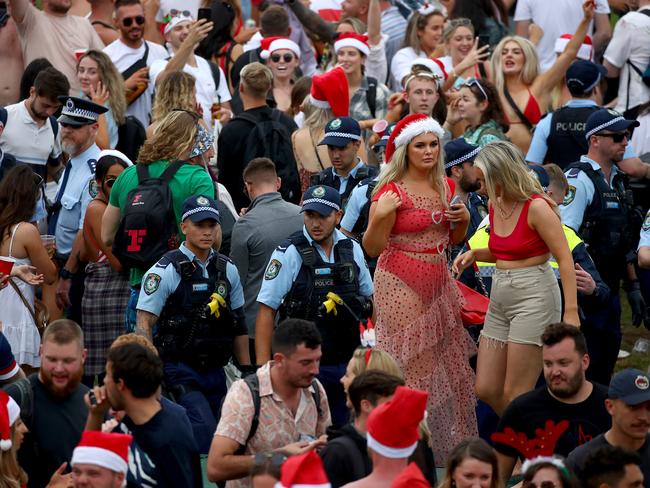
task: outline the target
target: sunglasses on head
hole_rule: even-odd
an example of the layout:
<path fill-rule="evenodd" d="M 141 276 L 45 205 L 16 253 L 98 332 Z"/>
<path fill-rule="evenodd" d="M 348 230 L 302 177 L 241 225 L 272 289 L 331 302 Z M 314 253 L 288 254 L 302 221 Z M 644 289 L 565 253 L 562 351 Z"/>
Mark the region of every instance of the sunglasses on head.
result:
<path fill-rule="evenodd" d="M 172 17 L 176 17 L 180 16 L 185 17 L 191 17 L 191 13 L 189 10 L 185 10 L 171 9 L 169 12 L 169 16 Z"/>
<path fill-rule="evenodd" d="M 615 143 L 621 143 L 625 139 L 629 140 L 631 136 L 629 132 L 625 131 L 626 132 L 618 133 L 604 133 L 596 134 L 596 136 L 603 137 L 610 137 L 613 141 Z"/>
<path fill-rule="evenodd" d="M 482 94 L 485 100 L 489 99 L 486 92 L 477 78 L 469 78 L 462 86 L 472 87 L 473 86 L 477 86 Z"/>
<path fill-rule="evenodd" d="M 133 23 L 134 22 L 138 25 L 142 26 L 145 22 L 145 17 L 143 16 L 137 16 L 133 17 L 127 17 L 123 19 L 122 20 L 122 24 L 126 27 L 130 27 Z"/>
<path fill-rule="evenodd" d="M 276 54 L 272 54 L 271 56 L 271 60 L 276 63 L 280 62 L 282 58 L 286 64 L 287 63 L 291 62 L 294 58 L 293 54 L 287 53 L 286 53 L 282 55 Z"/>

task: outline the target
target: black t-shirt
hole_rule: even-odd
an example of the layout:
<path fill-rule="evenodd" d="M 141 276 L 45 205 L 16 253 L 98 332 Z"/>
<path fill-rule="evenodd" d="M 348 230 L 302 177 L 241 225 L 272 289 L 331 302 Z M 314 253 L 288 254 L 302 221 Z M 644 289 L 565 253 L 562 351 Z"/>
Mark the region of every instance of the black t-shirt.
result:
<path fill-rule="evenodd" d="M 570 453 L 567 459 L 567 466 L 580 478 L 587 456 L 591 453 L 595 451 L 601 447 L 610 445 L 603 433 L 595 438 L 591 441 L 578 447 Z M 637 452 L 641 458 L 641 462 L 640 467 L 644 477 L 644 487 L 650 488 L 650 434 L 647 434 L 645 442 Z"/>
<path fill-rule="evenodd" d="M 63 463 L 71 460 L 72 454 L 80 439 L 85 426 L 88 410 L 84 402 L 84 396 L 89 389 L 82 384 L 70 395 L 64 399 L 59 399 L 51 396 L 37 377 L 36 373 L 29 378 L 33 393 L 33 410 L 31 419 L 26 422 L 30 432 L 26 436 L 18 455 L 19 463 L 29 476 L 28 486 L 32 488 L 36 487 L 40 488 L 46 486 L 55 470 Z M 14 398 L 20 398 L 21 394 L 16 384 L 11 384 L 5 388 L 8 394 Z M 28 413 L 21 412 L 21 417 L 29 417 Z"/>
<path fill-rule="evenodd" d="M 604 407 L 604 401 L 607 397 L 607 389 L 601 385 L 593 383 L 593 392 L 585 401 L 575 404 L 563 403 L 553 397 L 544 386 L 522 395 L 513 400 L 503 413 L 498 425 L 497 432 L 492 435 L 495 449 L 502 454 L 511 457 L 523 457 L 522 451 L 524 446 L 532 447 L 536 455 L 542 454 L 546 455 L 555 454 L 566 456 L 576 447 L 585 443 L 609 429 L 611 425 L 611 418 Z M 514 433 L 505 429 L 512 429 Z M 521 438 L 522 433 L 526 439 Z M 525 457 L 531 457 L 530 453 Z"/>
<path fill-rule="evenodd" d="M 133 437 L 130 455 L 131 466 L 128 478 L 131 486 L 188 487 L 202 487 L 202 478 L 199 452 L 195 442 L 191 426 L 184 409 L 164 399 L 161 402 L 161 410 L 143 425 L 136 425 L 127 415 L 123 420 L 121 425 L 117 427 L 115 431 L 130 433 Z M 143 482 L 143 472 L 149 479 L 153 478 L 157 484 Z M 142 458 L 143 452 L 147 456 Z"/>

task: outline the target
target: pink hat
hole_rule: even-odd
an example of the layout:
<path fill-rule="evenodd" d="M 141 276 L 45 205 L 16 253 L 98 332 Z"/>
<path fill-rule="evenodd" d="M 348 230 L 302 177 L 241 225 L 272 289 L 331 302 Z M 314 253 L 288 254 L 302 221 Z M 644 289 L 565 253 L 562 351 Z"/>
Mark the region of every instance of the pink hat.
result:
<path fill-rule="evenodd" d="M 7 451 L 12 447 L 11 428 L 20 416 L 20 408 L 13 398 L 8 395 L 4 390 L 0 390 L 0 449 L 3 451 Z"/>
<path fill-rule="evenodd" d="M 428 395 L 426 392 L 399 386 L 396 390 L 394 397 L 389 401 L 374 409 L 369 416 L 367 423 L 367 446 L 384 457 L 396 459 L 407 458 L 415 451 L 419 437 L 418 425 L 424 417 Z"/>
<path fill-rule="evenodd" d="M 334 51 L 337 52 L 341 49 L 345 47 L 352 47 L 357 49 L 366 56 L 369 56 L 370 50 L 368 43 L 368 36 L 354 33 L 350 32 L 351 33 L 344 33 L 340 35 L 334 44 Z"/>
<path fill-rule="evenodd" d="M 410 143 L 413 138 L 424 133 L 434 133 L 440 138 L 444 135 L 444 131 L 438 122 L 432 118 L 424 114 L 412 114 L 405 117 L 397 123 L 390 136 L 386 145 L 385 156 L 387 162 L 389 162 L 396 148 Z"/>
<path fill-rule="evenodd" d="M 586 36 L 581 46 L 578 51 L 577 58 L 589 61 L 593 61 L 593 56 L 594 52 L 592 40 L 590 36 Z M 555 54 L 561 54 L 564 50 L 572 38 L 574 34 L 564 34 L 556 40 L 555 47 Z"/>
<path fill-rule="evenodd" d="M 321 458 L 316 452 L 312 450 L 304 454 L 288 458 L 281 467 L 281 477 L 280 481 L 276 483 L 275 488 L 332 488 L 326 475 Z"/>
<path fill-rule="evenodd" d="M 412 462 L 394 479 L 389 488 L 430 488 L 430 485 L 415 462 Z"/>
<path fill-rule="evenodd" d="M 321 75 L 314 75 L 312 79 L 310 102 L 315 107 L 326 109 L 331 109 L 335 117 L 347 117 L 349 114 L 349 91 L 347 79 L 345 73 L 341 67 L 336 67 L 331 70 Z"/>
<path fill-rule="evenodd" d="M 297 58 L 300 58 L 300 47 L 295 42 L 290 39 L 285 37 L 276 36 L 274 37 L 269 37 L 261 39 L 261 46 L 262 50 L 260 53 L 260 57 L 265 60 L 269 58 L 274 51 L 282 49 L 291 50 Z"/>
<path fill-rule="evenodd" d="M 132 440 L 132 436 L 127 434 L 107 433 L 96 431 L 84 431 L 78 446 L 74 449 L 71 462 L 72 467 L 76 464 L 89 464 L 105 468 L 115 472 L 127 473 L 128 468 L 128 457 L 129 447 Z"/>

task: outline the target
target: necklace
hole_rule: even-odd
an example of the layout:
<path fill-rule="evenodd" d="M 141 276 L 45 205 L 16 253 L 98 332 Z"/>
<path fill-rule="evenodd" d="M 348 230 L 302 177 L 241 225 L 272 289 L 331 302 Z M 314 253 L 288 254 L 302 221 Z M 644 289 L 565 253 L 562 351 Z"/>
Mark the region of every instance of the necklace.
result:
<path fill-rule="evenodd" d="M 512 215 L 519 202 L 515 201 L 512 206 L 509 212 L 506 214 L 499 203 L 496 206 L 503 220 L 508 220 Z"/>

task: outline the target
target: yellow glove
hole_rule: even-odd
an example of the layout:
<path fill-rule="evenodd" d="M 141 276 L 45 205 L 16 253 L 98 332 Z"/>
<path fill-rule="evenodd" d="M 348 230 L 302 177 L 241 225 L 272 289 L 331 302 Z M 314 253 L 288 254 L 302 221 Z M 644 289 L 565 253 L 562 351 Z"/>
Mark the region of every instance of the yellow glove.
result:
<path fill-rule="evenodd" d="M 329 313 L 333 311 L 335 316 L 337 316 L 337 310 L 336 305 L 343 305 L 343 300 L 336 294 L 330 291 L 327 295 L 327 300 L 322 304 L 325 308 L 326 313 Z"/>
<path fill-rule="evenodd" d="M 207 304 L 211 315 L 215 315 L 216 319 L 220 317 L 220 307 L 225 307 L 226 303 L 225 299 L 220 295 L 214 292 L 211 296 L 211 301 Z"/>

